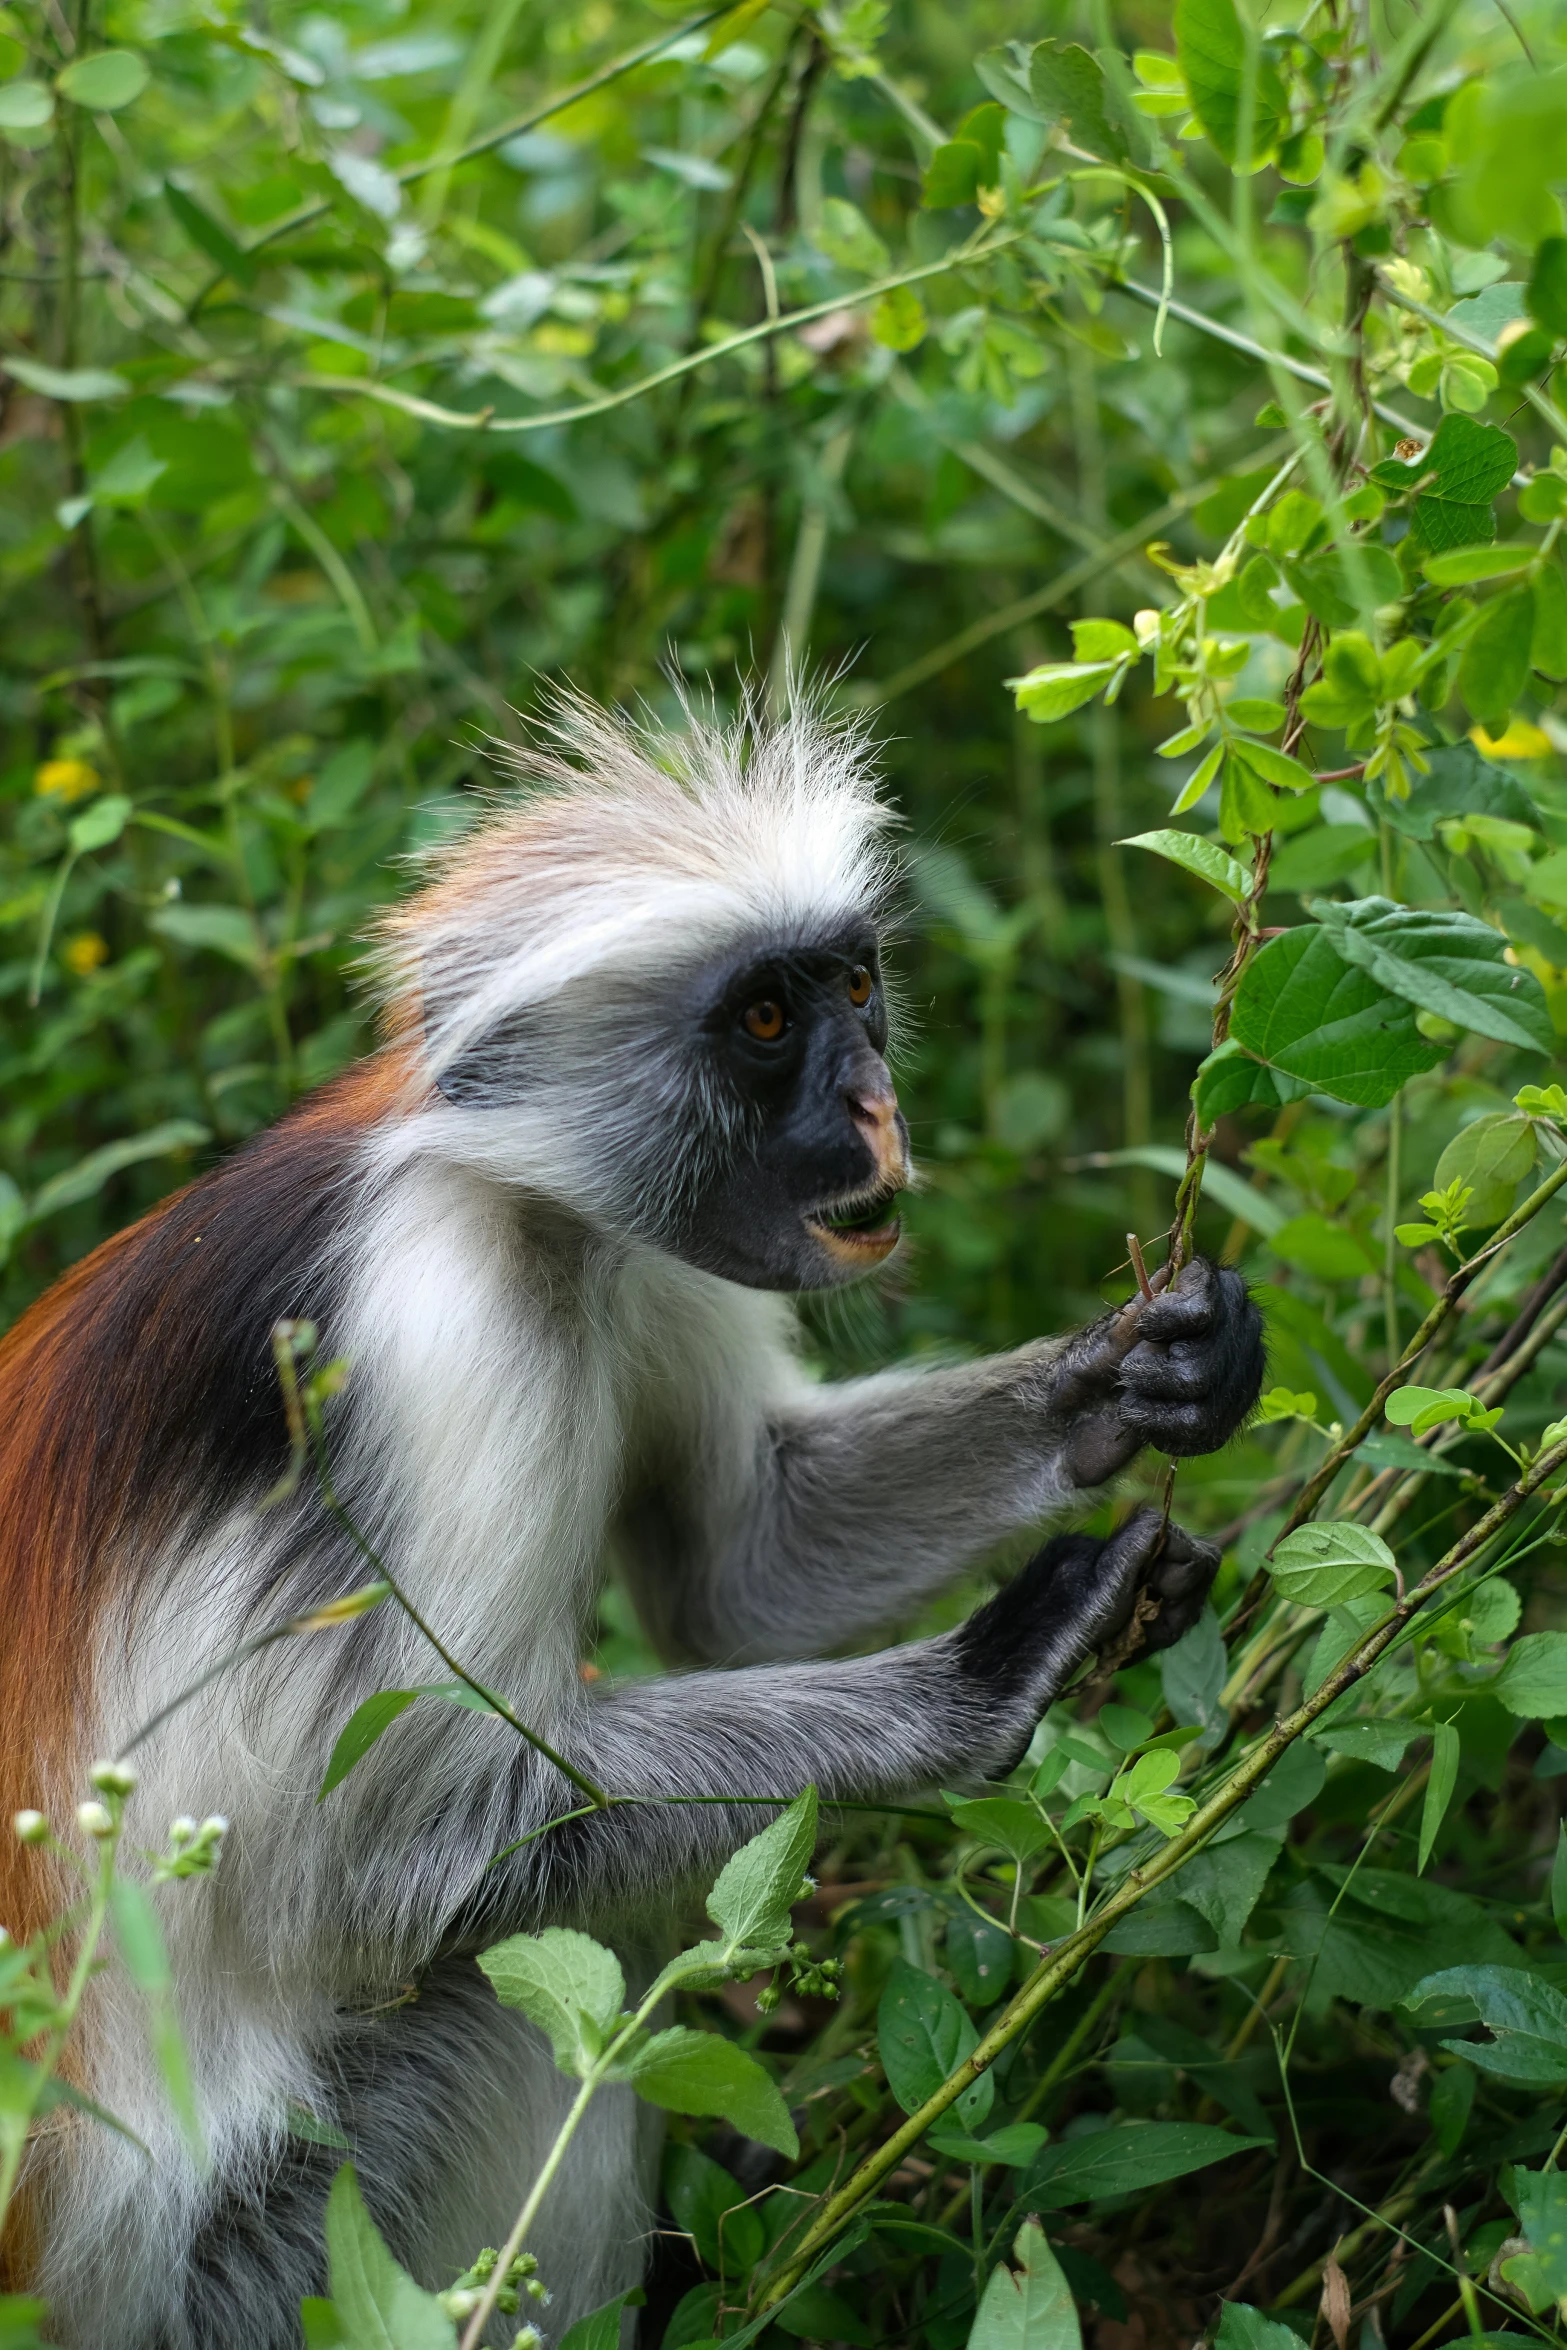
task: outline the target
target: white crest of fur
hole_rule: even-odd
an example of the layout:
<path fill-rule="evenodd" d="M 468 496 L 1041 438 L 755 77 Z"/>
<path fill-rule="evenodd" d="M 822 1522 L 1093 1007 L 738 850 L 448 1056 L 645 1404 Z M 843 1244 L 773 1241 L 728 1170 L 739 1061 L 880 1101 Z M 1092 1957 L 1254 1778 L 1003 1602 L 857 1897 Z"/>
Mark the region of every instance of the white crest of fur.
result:
<path fill-rule="evenodd" d="M 531 749 L 504 749 L 502 760 L 531 792 L 434 857 L 431 884 L 384 923 L 378 960 L 382 988 L 396 1015 L 418 1008 L 424 1031 L 426 1073 L 438 1075 L 503 1019 L 546 1003 L 568 985 L 669 967 L 675 941 L 697 962 L 750 933 L 792 934 L 873 911 L 887 895 L 893 867 L 885 836 L 891 824 L 863 724 L 830 720 L 809 698 L 776 725 L 749 699 L 736 723 L 724 726 L 687 708 L 683 734 L 606 712 L 582 696 L 560 694 Z"/>

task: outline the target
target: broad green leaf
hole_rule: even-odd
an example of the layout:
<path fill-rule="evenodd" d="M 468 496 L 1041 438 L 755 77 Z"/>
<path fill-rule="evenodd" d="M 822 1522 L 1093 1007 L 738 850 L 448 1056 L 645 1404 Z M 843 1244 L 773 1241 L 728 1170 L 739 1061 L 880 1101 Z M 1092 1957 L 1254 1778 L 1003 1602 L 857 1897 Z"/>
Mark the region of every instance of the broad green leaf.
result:
<path fill-rule="evenodd" d="M 1455 174 L 1431 195 L 1432 209 L 1443 230 L 1465 244 L 1480 246 L 1505 233 L 1527 249 L 1563 228 L 1561 208 L 1552 191 L 1555 161 L 1567 140 L 1567 74 L 1535 66 L 1477 74 L 1455 93 L 1443 117 L 1442 131 Z"/>
<path fill-rule="evenodd" d="M 1458 1730 L 1448 1723 L 1438 1723 L 1433 1730 L 1431 1767 L 1422 1807 L 1417 1860 L 1417 1873 L 1423 1875 L 1455 1789 L 1461 1746 Z"/>
<path fill-rule="evenodd" d="M 217 219 L 191 195 L 171 181 L 164 184 L 164 198 L 171 212 L 191 241 L 239 285 L 247 288 L 254 284 L 257 274 L 257 265 Z"/>
<path fill-rule="evenodd" d="M 1290 2326 L 1278 2320 L 1270 2318 L 1253 2306 L 1225 2300 L 1221 2305 L 1216 2350 L 1296 2350 L 1300 2338 Z"/>
<path fill-rule="evenodd" d="M 30 1204 L 29 1221 L 35 1223 L 52 1214 L 96 1195 L 111 1176 L 128 1166 L 172 1152 L 185 1152 L 211 1141 L 210 1129 L 189 1120 L 173 1119 L 142 1133 L 105 1145 L 42 1185 Z"/>
<path fill-rule="evenodd" d="M 912 2113 L 928 2100 L 978 2043 L 977 2029 L 954 1997 L 930 1975 L 900 1959 L 894 1963 L 878 2007 L 878 2037 L 881 2060 L 890 2088 L 905 2112 Z M 980 2075 L 950 2109 L 957 2123 L 972 2131 L 988 2116 L 994 2097 L 994 2083 L 988 2070 Z"/>
<path fill-rule="evenodd" d="M 1233 1039 L 1228 1039 L 1202 1062 L 1192 1085 L 1192 1098 L 1201 1127 L 1210 1130 L 1219 1117 L 1254 1104 L 1275 1108 L 1306 1093 L 1306 1085 L 1254 1059 Z"/>
<path fill-rule="evenodd" d="M 0 85 L 0 132 L 12 130 L 25 132 L 41 129 L 51 121 L 54 111 L 53 94 L 47 85 L 30 77 L 22 77 Z M 4 364 L 24 382 L 28 379 L 8 356 Z M 57 371 L 43 369 L 44 374 L 52 374 Z M 32 388 L 45 389 L 41 384 Z"/>
<path fill-rule="evenodd" d="M 773 2314 L 780 2330 L 815 2343 L 843 2342 L 869 2350 L 874 2340 L 864 2320 L 839 2291 L 819 2280 L 794 2292 Z"/>
<path fill-rule="evenodd" d="M 1080 662 L 1139 658 L 1141 649 L 1133 632 L 1116 621 L 1093 618 L 1071 623 L 1075 659 Z"/>
<path fill-rule="evenodd" d="M 433 2294 L 421 2289 L 393 2258 L 365 2207 L 354 2166 L 345 2162 L 337 2172 L 327 2199 L 325 2227 L 331 2298 L 346 2350 L 456 2350 L 456 2327 Z"/>
<path fill-rule="evenodd" d="M 1432 2085 L 1429 2101 L 1429 2117 L 1438 2152 L 1449 2161 L 1462 2141 L 1473 2105 L 1476 2087 L 1476 2074 L 1467 2064 L 1457 2060 L 1439 2071 Z"/>
<path fill-rule="evenodd" d="M 799 2151 L 796 2133 L 778 2088 L 762 2065 L 746 2051 L 718 2035 L 677 2025 L 655 2035 L 633 2055 L 626 2074 L 641 2097 L 664 2109 L 690 2115 L 722 2117 L 746 2135 L 792 2159 Z"/>
<path fill-rule="evenodd" d="M 1552 236 L 1543 239 L 1536 251 L 1526 297 L 1528 314 L 1555 339 L 1567 338 L 1567 237 Z"/>
<path fill-rule="evenodd" d="M 842 267 L 869 278 L 887 273 L 890 257 L 886 246 L 854 204 L 838 196 L 824 198 L 812 240 L 821 252 Z"/>
<path fill-rule="evenodd" d="M 72 852 L 79 855 L 94 852 L 111 845 L 119 838 L 132 811 L 132 802 L 125 795 L 109 794 L 101 798 L 70 823 L 68 836 Z"/>
<path fill-rule="evenodd" d="M 40 2329 L 47 2315 L 47 2303 L 31 2296 L 0 2293 L 0 2350 L 49 2350 Z"/>
<path fill-rule="evenodd" d="M 1180 1899 L 1198 1912 L 1215 1931 L 1221 1947 L 1236 1948 L 1249 1916 L 1259 1900 L 1280 1849 L 1278 1835 L 1243 1832 L 1212 1844 L 1184 1865 L 1177 1880 Z"/>
<path fill-rule="evenodd" d="M 732 2173 L 695 2147 L 676 2143 L 668 2147 L 664 2163 L 664 2186 L 677 2226 L 692 2238 L 705 2265 L 717 2273 L 733 2276 L 745 2274 L 764 2251 L 766 2239 L 763 2220 Z"/>
<path fill-rule="evenodd" d="M 1389 1772 L 1396 1770 L 1411 1739 L 1416 1734 L 1414 1726 L 1407 1722 L 1371 1719 L 1341 1723 L 1317 1732 L 1317 1743 L 1333 1752 Z"/>
<path fill-rule="evenodd" d="M 266 951 L 253 916 L 239 907 L 212 904 L 194 905 L 178 903 L 160 909 L 149 917 L 150 927 L 181 946 L 210 949 L 249 970 L 259 969 Z"/>
<path fill-rule="evenodd" d="M 934 2150 L 954 2159 L 978 2163 L 999 2163 L 1010 2168 L 1028 2168 L 1047 2140 L 1049 2133 L 1042 2125 L 1018 2121 L 981 2137 L 973 2137 L 961 2131 L 941 2125 L 931 2131 L 928 2142 Z"/>
<path fill-rule="evenodd" d="M 1269 2143 L 1266 2139 L 1240 2136 L 1207 2124 L 1135 2122 L 1053 2142 L 1046 2147 L 1029 2175 L 1030 2201 L 1043 2210 L 1054 2210 L 1160 2185 Z"/>
<path fill-rule="evenodd" d="M 925 209 L 945 209 L 973 203 L 978 191 L 984 166 L 984 152 L 976 141 L 952 140 L 937 146 L 924 169 L 921 186 L 921 203 Z"/>
<path fill-rule="evenodd" d="M 1186 813 L 1201 801 L 1217 776 L 1226 754 L 1226 744 L 1221 740 L 1210 748 L 1183 786 L 1171 810 L 1173 816 Z"/>
<path fill-rule="evenodd" d="M 352 1715 L 335 1742 L 316 1800 L 320 1802 L 341 1783 L 386 1730 L 416 1699 L 420 1692 L 413 1688 L 380 1690 L 362 1702 Z"/>
<path fill-rule="evenodd" d="M 1530 972 L 1506 962 L 1506 938 L 1484 920 L 1457 910 L 1401 907 L 1381 896 L 1340 904 L 1314 900 L 1309 908 L 1345 961 L 1363 970 L 1386 991 L 1457 1025 L 1525 1050 L 1551 1052 L 1555 1038 L 1541 985 Z"/>
<path fill-rule="evenodd" d="M 1522 2293 L 1532 2311 L 1539 2312 L 1567 2296 L 1567 2177 L 1553 2169 L 1534 2173 L 1516 2167 L 1513 2174 L 1519 2225 L 1529 2250 L 1515 2254 L 1501 2264 L 1501 2277 Z"/>
<path fill-rule="evenodd" d="M 6 372 L 26 387 L 54 400 L 70 403 L 111 401 L 125 398 L 132 388 L 125 378 L 109 370 L 89 367 L 63 370 L 7 353 L 0 362 Z M 0 101 L 6 93 L 0 88 Z M 0 114 L 0 128 L 5 126 Z"/>
<path fill-rule="evenodd" d="M 1196 116 L 1224 162 L 1234 165 L 1244 159 L 1253 170 L 1266 161 L 1277 141 L 1285 111 L 1285 92 L 1273 65 L 1257 53 L 1248 89 L 1246 41 L 1233 0 L 1177 0 L 1174 16 L 1177 57 Z"/>
<path fill-rule="evenodd" d="M 1403 598 L 1409 592 L 1395 559 L 1387 550 L 1373 542 L 1352 541 L 1347 545 L 1324 548 L 1284 564 L 1285 578 L 1310 613 L 1328 626 L 1346 628 Z"/>
<path fill-rule="evenodd" d="M 1530 587 L 1518 587 L 1494 599 L 1486 607 L 1480 624 L 1465 646 L 1458 669 L 1458 688 L 1470 711 L 1495 731 L 1506 720 L 1528 683 L 1534 627 L 1534 596 Z"/>
<path fill-rule="evenodd" d="M 1214 843 L 1195 835 L 1165 828 L 1122 839 L 1117 845 L 1142 847 L 1206 881 L 1237 904 L 1246 896 L 1251 878 L 1239 862 Z"/>
<path fill-rule="evenodd" d="M 991 2273 L 968 2338 L 967 2350 L 1080 2350 L 1081 2329 L 1070 2289 L 1037 2219 L 1029 2218 L 1020 2227 L 1012 2249 L 1016 2270 L 1001 2261 Z"/>
<path fill-rule="evenodd" d="M 560 2338 L 559 2350 L 619 2350 L 624 2312 L 629 2307 L 640 2307 L 646 2298 L 643 2289 L 635 2285 L 594 2311 L 574 2322 Z"/>
<path fill-rule="evenodd" d="M 1444 1059 L 1446 1050 L 1419 1035 L 1413 1008 L 1343 958 L 1328 931 L 1310 924 L 1284 933 L 1252 956 L 1241 979 L 1232 1008 L 1231 1038 L 1236 1045 L 1311 1087 L 1364 1107 L 1378 1107 L 1391 1100 L 1408 1078 Z"/>
<path fill-rule="evenodd" d="M 985 1844 L 997 1846 L 1017 1860 L 1025 1860 L 1053 1841 L 1052 1830 L 1034 1805 L 1012 1798 L 997 1796 L 962 1801 L 950 1806 L 954 1825 Z"/>
<path fill-rule="evenodd" d="M 871 313 L 870 322 L 873 339 L 885 348 L 901 353 L 914 349 L 922 342 L 928 330 L 928 314 L 916 290 L 910 286 L 893 287 L 878 300 Z"/>
<path fill-rule="evenodd" d="M 1036 43 L 1030 61 L 1030 90 L 1039 118 L 1062 126 L 1074 145 L 1100 157 L 1119 161 L 1127 155 L 1127 140 L 1109 110 L 1104 73 L 1096 58 L 1084 47 L 1047 38 Z"/>
<path fill-rule="evenodd" d="M 128 106 L 145 90 L 152 76 L 144 58 L 134 51 L 112 47 L 72 61 L 57 75 L 56 90 L 73 103 L 94 111 L 113 112 Z"/>
<path fill-rule="evenodd" d="M 1254 1795 L 1242 1806 L 1232 1825 L 1242 1832 L 1262 1834 L 1280 1831 L 1316 1798 L 1324 1782 L 1326 1766 L 1324 1757 L 1315 1743 L 1306 1739 L 1284 1749 Z"/>
<path fill-rule="evenodd" d="M 1517 445 L 1506 432 L 1459 413 L 1445 416 L 1423 456 L 1414 460 L 1411 470 L 1417 477 L 1435 470 L 1436 479 L 1417 494 L 1412 511 L 1416 530 L 1423 543 L 1435 552 L 1495 538 L 1492 501 L 1506 487 L 1517 464 Z"/>
<path fill-rule="evenodd" d="M 1474 1398 L 1464 1389 L 1437 1390 L 1415 1385 L 1405 1385 L 1388 1397 L 1384 1414 L 1392 1425 L 1411 1428 L 1418 1435 L 1464 1417 L 1476 1408 Z"/>
<path fill-rule="evenodd" d="M 1567 1821 L 1559 1824 L 1557 1848 L 1553 1860 L 1549 1886 L 1552 1914 L 1559 1935 L 1567 1941 Z"/>
<path fill-rule="evenodd" d="M 1348 1521 L 1304 1525 L 1278 1543 L 1270 1568 L 1280 1595 L 1294 1604 L 1327 1608 L 1361 1598 L 1393 1581 L 1395 1561 L 1386 1543 L 1370 1530 Z"/>
<path fill-rule="evenodd" d="M 1219 1728 L 1225 1718 L 1219 1699 L 1227 1676 L 1227 1656 L 1222 1632 L 1212 1606 L 1206 1606 L 1192 1628 L 1161 1654 L 1158 1660 L 1164 1701 L 1177 1724 L 1193 1725 L 1205 1731 Z"/>
<path fill-rule="evenodd" d="M 1517 1185 L 1532 1171 L 1538 1154 L 1538 1130 L 1534 1120 L 1515 1112 L 1489 1113 L 1462 1127 L 1441 1152 L 1432 1180 L 1432 1189 L 1443 1190 L 1456 1181 L 1471 1188 L 1473 1195 L 1464 1212 L 1468 1223 L 1483 1228 L 1500 1221 L 1511 1209 Z"/>
<path fill-rule="evenodd" d="M 609 1949 L 578 1930 L 552 1927 L 537 1935 L 517 1934 L 480 1953 L 478 1962 L 503 2005 L 520 2010 L 549 2038 L 556 2063 L 562 2071 L 581 2078 L 600 2057 L 605 2040 L 619 2018 L 625 1999 L 625 1981 L 619 1961 Z"/>
<path fill-rule="evenodd" d="M 772 1823 L 731 1857 L 716 1881 L 706 1905 L 709 1917 L 720 1927 L 729 1948 L 772 1949 L 790 1940 L 790 1912 L 804 1892 L 804 1877 L 814 1849 L 817 1831 L 818 1801 L 815 1787 L 807 1787 Z"/>
<path fill-rule="evenodd" d="M 1483 758 L 1474 744 L 1468 740 L 1434 748 L 1428 753 L 1429 774 L 1416 780 L 1406 801 L 1376 797 L 1378 812 L 1405 836 L 1425 842 L 1435 838 L 1437 824 L 1456 815 L 1484 814 L 1527 825 L 1538 821 L 1531 801 L 1511 774 Z"/>
<path fill-rule="evenodd" d="M 1018 708 L 1038 724 L 1052 723 L 1078 709 L 1104 689 L 1121 665 L 1119 661 L 1101 661 L 1087 664 L 1065 663 L 1046 663 L 1020 677 L 1005 681 L 1016 696 Z"/>
<path fill-rule="evenodd" d="M 1008 1985 L 1015 1945 L 1005 1927 L 963 1905 L 949 1915 L 945 1935 L 945 1959 L 964 1999 L 977 2008 L 989 2007 Z"/>
<path fill-rule="evenodd" d="M 1465 2023 L 1476 2017 L 1494 2035 L 1489 2043 L 1446 2040 L 1442 2044 L 1484 2072 L 1524 2085 L 1558 2085 L 1567 2081 L 1567 1998 L 1536 1976 L 1515 1967 L 1482 1964 L 1456 1967 L 1429 1974 L 1416 1983 L 1403 2002 L 1424 2031 Z"/>
<path fill-rule="evenodd" d="M 1558 564 L 1552 562 L 1543 569 L 1533 582 L 1534 617 L 1529 664 L 1538 673 L 1556 682 L 1567 679 L 1567 580 Z"/>
<path fill-rule="evenodd" d="M 1269 1245 L 1284 1262 L 1318 1279 L 1331 1282 L 1360 1278 L 1375 1268 L 1375 1260 L 1363 1240 L 1350 1228 L 1313 1211 L 1288 1219 L 1269 1239 Z"/>
<path fill-rule="evenodd" d="M 1567 1715 L 1567 1632 L 1544 1631 L 1526 1635 L 1512 1644 L 1494 1686 L 1494 1693 L 1513 1714 L 1534 1719 L 1549 1719 Z"/>
<path fill-rule="evenodd" d="M 1422 566 L 1427 578 L 1440 587 L 1453 587 L 1511 575 L 1526 568 L 1539 550 L 1533 545 L 1514 542 L 1506 545 L 1475 546 L 1427 557 Z"/>

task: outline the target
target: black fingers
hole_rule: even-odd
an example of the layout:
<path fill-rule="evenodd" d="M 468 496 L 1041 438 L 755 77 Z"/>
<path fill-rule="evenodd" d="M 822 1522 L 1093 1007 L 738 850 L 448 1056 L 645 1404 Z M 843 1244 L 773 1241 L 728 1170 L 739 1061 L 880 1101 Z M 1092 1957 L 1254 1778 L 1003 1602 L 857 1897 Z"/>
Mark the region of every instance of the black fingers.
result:
<path fill-rule="evenodd" d="M 1195 1624 L 1206 1603 L 1221 1558 L 1218 1547 L 1189 1535 L 1184 1529 L 1170 1525 L 1165 1548 L 1147 1578 L 1147 1588 L 1160 1602 L 1158 1615 L 1146 1627 L 1145 1647 L 1152 1652 L 1174 1645 Z"/>
<path fill-rule="evenodd" d="M 1196 1259 L 1181 1274 L 1172 1292 L 1143 1309 L 1138 1340 L 1121 1365 L 1119 1413 L 1124 1425 L 1141 1439 L 1176 1457 L 1216 1450 L 1236 1432 L 1256 1403 L 1266 1369 L 1262 1317 L 1239 1273 Z"/>
<path fill-rule="evenodd" d="M 1196 1620 L 1217 1565 L 1218 1553 L 1174 1526 L 1164 1528 L 1158 1511 L 1143 1507 L 1107 1540 L 1076 1534 L 1057 1537 L 1043 1546 L 1006 1588 L 972 1615 L 953 1637 L 965 1672 L 992 1688 L 1004 1691 L 1037 1686 L 1042 1666 L 1055 1664 L 1063 1680 L 1076 1664 L 1114 1637 L 1130 1619 L 1138 1590 L 1146 1583 L 1162 1600 L 1152 1645 L 1167 1645 Z M 1179 1628 L 1162 1632 L 1167 1615 Z"/>

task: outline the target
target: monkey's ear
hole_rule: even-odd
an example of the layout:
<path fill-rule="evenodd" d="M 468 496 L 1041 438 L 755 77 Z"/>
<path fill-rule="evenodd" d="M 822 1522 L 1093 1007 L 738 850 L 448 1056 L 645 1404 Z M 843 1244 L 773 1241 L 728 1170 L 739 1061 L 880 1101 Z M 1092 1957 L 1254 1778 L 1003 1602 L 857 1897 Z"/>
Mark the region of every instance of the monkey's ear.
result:
<path fill-rule="evenodd" d="M 528 1043 L 521 1020 L 509 1020 L 492 1029 L 435 1072 L 436 1087 L 448 1099 L 465 1106 L 481 1108 L 500 1107 L 520 1100 L 525 1092 L 528 1062 Z"/>

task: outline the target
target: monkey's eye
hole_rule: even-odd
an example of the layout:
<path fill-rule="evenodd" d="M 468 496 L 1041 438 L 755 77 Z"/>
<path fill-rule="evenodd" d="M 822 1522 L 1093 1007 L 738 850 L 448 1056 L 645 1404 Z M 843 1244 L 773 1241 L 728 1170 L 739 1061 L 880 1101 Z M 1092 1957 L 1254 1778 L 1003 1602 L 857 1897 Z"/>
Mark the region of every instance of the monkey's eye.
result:
<path fill-rule="evenodd" d="M 849 974 L 848 992 L 851 1003 L 857 1008 L 863 1008 L 870 1000 L 874 987 L 873 974 L 864 965 L 854 967 Z"/>
<path fill-rule="evenodd" d="M 786 1016 L 782 1004 L 774 998 L 762 998 L 751 1004 L 743 1014 L 743 1024 L 748 1034 L 758 1041 L 769 1042 L 777 1041 L 783 1034 L 786 1024 Z"/>

